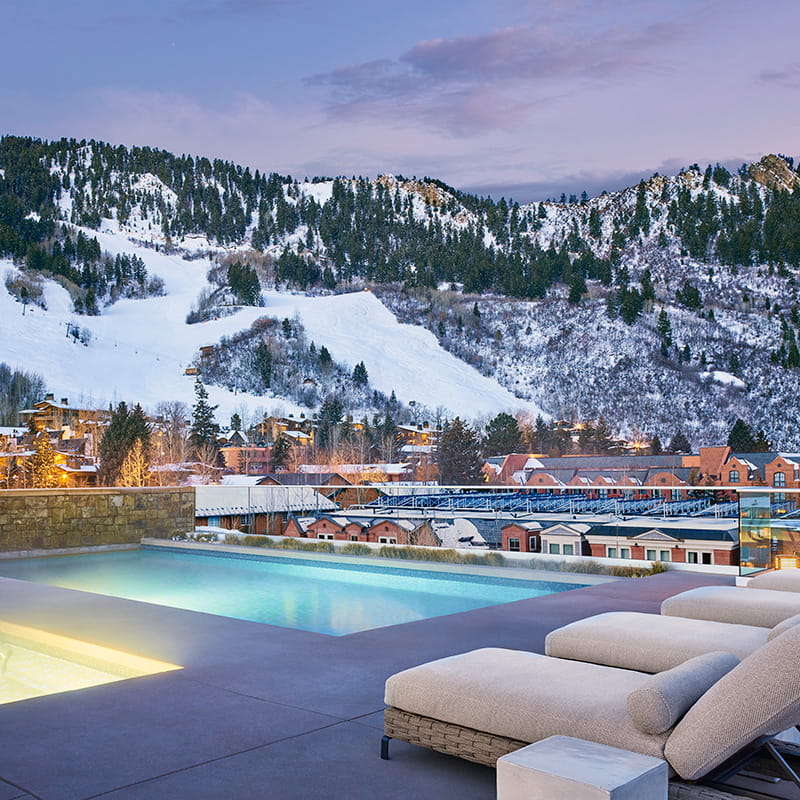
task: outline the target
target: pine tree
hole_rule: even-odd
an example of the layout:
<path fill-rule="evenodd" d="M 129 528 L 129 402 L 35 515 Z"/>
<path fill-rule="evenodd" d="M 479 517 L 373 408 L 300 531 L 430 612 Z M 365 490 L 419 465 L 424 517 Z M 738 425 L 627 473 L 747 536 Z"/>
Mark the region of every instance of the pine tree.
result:
<path fill-rule="evenodd" d="M 234 413 L 231 417 L 230 424 L 230 429 L 237 432 L 241 431 L 242 425 L 241 417 L 238 413 Z"/>
<path fill-rule="evenodd" d="M 45 431 L 36 437 L 34 454 L 27 459 L 27 467 L 31 475 L 33 488 L 52 488 L 57 486 L 59 481 L 59 472 L 56 466 L 55 454 L 47 432 Z"/>
<path fill-rule="evenodd" d="M 190 441 L 195 448 L 210 447 L 216 447 L 219 426 L 214 419 L 214 413 L 218 406 L 209 405 L 208 398 L 208 392 L 198 377 L 194 388 L 196 400 L 192 410 L 192 420 L 190 428 Z"/>
<path fill-rule="evenodd" d="M 363 361 L 360 361 L 354 368 L 352 378 L 355 384 L 363 386 L 367 385 L 368 381 L 368 374 Z"/>
<path fill-rule="evenodd" d="M 485 456 L 496 456 L 522 452 L 524 449 L 521 432 L 517 421 L 513 416 L 507 413 L 500 413 L 487 424 L 483 444 L 483 452 Z"/>
<path fill-rule="evenodd" d="M 98 479 L 104 485 L 118 485 L 123 465 L 136 442 L 140 441 L 144 462 L 149 464 L 149 456 L 151 428 L 141 407 L 138 403 L 131 412 L 123 400 L 112 413 L 111 421 L 105 431 L 99 445 L 100 469 Z"/>
<path fill-rule="evenodd" d="M 772 444 L 766 436 L 764 430 L 760 428 L 754 440 L 754 448 L 753 452 L 769 452 L 772 448 Z"/>
<path fill-rule="evenodd" d="M 342 421 L 344 410 L 341 401 L 337 398 L 331 396 L 326 398 L 321 407 L 318 418 L 317 443 L 324 448 L 334 447 L 338 441 L 339 427 Z"/>
<path fill-rule="evenodd" d="M 668 451 L 672 453 L 691 453 L 691 443 L 683 432 L 679 430 L 671 438 L 668 447 Z"/>
<path fill-rule="evenodd" d="M 727 444 L 733 452 L 746 453 L 755 452 L 756 444 L 751 427 L 741 419 L 737 418 L 732 427 L 727 440 Z"/>
<path fill-rule="evenodd" d="M 330 367 L 332 364 L 332 358 L 326 346 L 320 346 L 319 355 L 319 362 L 321 367 L 326 368 Z"/>
<path fill-rule="evenodd" d="M 480 448 L 477 433 L 457 416 L 443 431 L 440 437 L 437 452 L 437 457 L 440 473 L 440 484 L 445 485 L 474 485 L 483 482 L 482 468 L 483 462 L 480 456 Z"/>
<path fill-rule="evenodd" d="M 659 455 L 663 452 L 663 448 L 658 435 L 654 435 L 651 441 L 650 446 L 650 455 Z"/>
<path fill-rule="evenodd" d="M 271 453 L 272 469 L 274 470 L 279 467 L 287 468 L 291 460 L 292 450 L 292 442 L 287 436 L 279 436 L 272 448 Z"/>

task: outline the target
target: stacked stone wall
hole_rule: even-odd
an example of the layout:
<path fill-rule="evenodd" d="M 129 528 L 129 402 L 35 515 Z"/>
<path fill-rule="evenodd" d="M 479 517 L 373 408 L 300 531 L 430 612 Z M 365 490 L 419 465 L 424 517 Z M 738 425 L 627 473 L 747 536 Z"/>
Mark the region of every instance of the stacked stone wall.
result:
<path fill-rule="evenodd" d="M 193 487 L 172 487 L 168 488 L 129 488 L 0 490 L 0 552 L 17 552 L 131 544 L 138 543 L 143 537 L 166 538 L 195 529 L 195 495 Z"/>

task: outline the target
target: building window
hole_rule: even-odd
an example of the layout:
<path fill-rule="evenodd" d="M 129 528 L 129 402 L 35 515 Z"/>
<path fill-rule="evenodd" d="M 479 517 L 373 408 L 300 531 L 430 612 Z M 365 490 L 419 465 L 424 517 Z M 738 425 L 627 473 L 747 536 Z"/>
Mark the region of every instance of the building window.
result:
<path fill-rule="evenodd" d="M 773 486 L 782 488 L 786 486 L 786 477 L 784 472 L 775 472 L 773 476 Z"/>
<path fill-rule="evenodd" d="M 608 558 L 616 558 L 617 556 L 617 551 L 616 547 L 607 547 L 607 552 L 606 554 Z"/>
<path fill-rule="evenodd" d="M 357 534 L 351 534 L 350 537 L 350 541 L 356 542 L 359 541 L 359 538 Z"/>
<path fill-rule="evenodd" d="M 663 562 L 669 562 L 671 559 L 671 554 L 669 550 L 661 550 L 659 554 L 659 560 Z"/>
<path fill-rule="evenodd" d="M 317 538 L 321 540 L 332 540 L 334 539 L 334 535 L 335 534 L 331 533 L 320 532 Z"/>
<path fill-rule="evenodd" d="M 207 523 L 209 527 L 220 527 L 220 519 L 219 515 L 214 517 L 209 517 Z"/>
<path fill-rule="evenodd" d="M 377 538 L 380 544 L 393 545 L 397 544 L 397 540 L 396 537 L 381 536 Z"/>
<path fill-rule="evenodd" d="M 560 547 L 558 543 L 550 543 L 549 546 L 548 552 L 551 554 L 560 554 Z"/>
<path fill-rule="evenodd" d="M 679 489 L 673 489 L 672 492 L 671 496 L 673 501 L 677 501 L 681 499 L 681 490 Z"/>
<path fill-rule="evenodd" d="M 652 549 L 647 549 L 646 552 L 646 560 L 655 561 L 656 559 L 656 550 Z"/>
<path fill-rule="evenodd" d="M 737 483 L 740 479 L 738 470 L 731 470 L 729 473 L 729 483 Z"/>
<path fill-rule="evenodd" d="M 529 538 L 529 552 L 537 552 L 537 536 L 531 535 Z"/>
<path fill-rule="evenodd" d="M 631 554 L 630 548 L 629 548 L 624 547 L 620 549 L 620 557 L 624 559 L 628 559 L 631 557 L 630 552 Z"/>
<path fill-rule="evenodd" d="M 513 551 L 516 552 L 520 551 L 520 538 L 509 538 L 508 543 L 508 547 L 509 551 Z"/>
<path fill-rule="evenodd" d="M 572 544 L 564 544 L 562 550 L 563 554 L 566 555 L 574 555 L 574 545 Z"/>

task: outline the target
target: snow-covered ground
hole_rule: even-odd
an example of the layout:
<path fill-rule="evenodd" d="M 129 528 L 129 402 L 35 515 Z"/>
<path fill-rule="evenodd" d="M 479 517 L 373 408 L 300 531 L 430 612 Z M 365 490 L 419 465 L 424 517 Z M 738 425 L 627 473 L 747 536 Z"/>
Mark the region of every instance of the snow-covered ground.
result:
<path fill-rule="evenodd" d="M 419 326 L 402 324 L 369 292 L 321 297 L 265 292 L 266 308 L 245 308 L 233 316 L 187 326 L 185 316 L 205 284 L 210 262 L 205 259 L 188 260 L 134 245 L 121 234 L 93 232 L 104 251 L 135 253 L 143 259 L 149 272 L 164 279 L 167 295 L 140 300 L 124 299 L 107 308 L 97 318 L 74 315 L 69 295 L 59 284 L 48 282 L 45 289 L 47 310 L 29 306 L 24 316 L 22 306 L 2 287 L 0 291 L 0 360 L 17 369 L 41 373 L 50 391 L 75 403 L 103 406 L 125 400 L 151 408 L 164 399 L 193 402 L 194 379 L 184 373 L 201 346 L 211 344 L 249 326 L 259 316 L 300 317 L 310 339 L 328 348 L 334 359 L 351 367 L 363 360 L 372 386 L 405 402 L 414 401 L 433 410 L 440 406 L 467 418 L 522 408 L 538 414 L 538 407 L 517 397 L 440 347 L 434 335 Z M 208 386 L 211 402 L 219 405 L 218 420 L 224 423 L 231 414 L 245 406 L 251 411 L 261 408 L 297 414 L 301 409 L 292 402 L 270 396 L 256 396 Z M 67 336 L 68 323 L 91 331 L 91 339 L 87 347 Z M 0 259 L 0 274 L 4 275 L 14 265 Z"/>

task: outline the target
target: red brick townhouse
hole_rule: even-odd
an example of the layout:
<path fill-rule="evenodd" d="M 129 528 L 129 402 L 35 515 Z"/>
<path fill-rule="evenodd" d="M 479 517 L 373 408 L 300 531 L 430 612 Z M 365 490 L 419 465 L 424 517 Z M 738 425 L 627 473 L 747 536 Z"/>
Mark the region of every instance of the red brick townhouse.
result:
<path fill-rule="evenodd" d="M 326 514 L 319 517 L 309 517 L 291 516 L 282 535 L 305 538 L 385 544 L 436 546 L 441 544 L 427 521 L 404 518 L 393 519 L 384 517 L 354 516 L 334 514 Z"/>
<path fill-rule="evenodd" d="M 637 517 L 616 521 L 592 522 L 590 518 L 583 522 L 576 521 L 516 520 L 503 527 L 502 549 L 507 551 L 536 552 L 565 556 L 582 555 L 598 558 L 614 558 L 715 565 L 737 565 L 739 556 L 738 523 L 737 519 L 712 519 L 680 518 L 664 519 Z"/>

